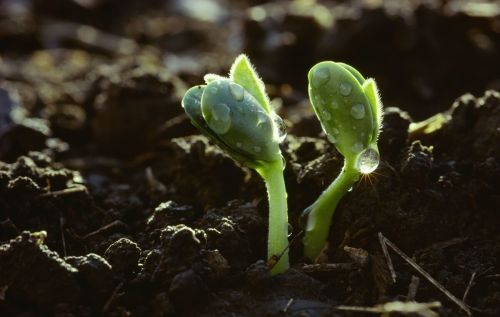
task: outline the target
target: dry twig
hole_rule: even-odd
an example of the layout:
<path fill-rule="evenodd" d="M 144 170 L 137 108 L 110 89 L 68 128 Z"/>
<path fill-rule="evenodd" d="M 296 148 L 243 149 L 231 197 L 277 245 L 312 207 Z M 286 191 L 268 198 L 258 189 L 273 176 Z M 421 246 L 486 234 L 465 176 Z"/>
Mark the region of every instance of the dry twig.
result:
<path fill-rule="evenodd" d="M 441 284 L 436 280 L 413 260 L 403 252 L 393 243 L 380 233 L 379 234 L 379 238 L 382 242 L 388 246 L 402 258 L 411 266 L 444 294 L 452 301 L 464 311 L 466 312 L 468 316 L 472 316 L 472 313 L 469 307 L 462 301 L 452 294 Z"/>
<path fill-rule="evenodd" d="M 477 273 L 477 271 L 474 271 L 472 274 L 468 284 L 462 298 L 462 301 L 465 302 L 468 295 L 474 283 Z"/>
<path fill-rule="evenodd" d="M 436 308 L 440 308 L 442 303 L 438 302 L 421 303 L 413 302 L 402 302 L 396 301 L 377 305 L 373 307 L 349 306 L 339 306 L 335 308 L 338 310 L 356 312 L 369 313 L 382 314 L 381 317 L 388 317 L 392 313 L 412 314 L 416 313 L 424 317 L 438 317 L 438 314 L 431 309 Z"/>
<path fill-rule="evenodd" d="M 378 236 L 384 256 L 385 256 L 388 267 L 391 274 L 391 277 L 394 284 L 396 281 L 396 272 L 395 272 L 391 257 L 390 256 L 388 251 L 387 246 L 385 242 L 385 237 L 381 234 L 383 233 L 379 232 Z"/>

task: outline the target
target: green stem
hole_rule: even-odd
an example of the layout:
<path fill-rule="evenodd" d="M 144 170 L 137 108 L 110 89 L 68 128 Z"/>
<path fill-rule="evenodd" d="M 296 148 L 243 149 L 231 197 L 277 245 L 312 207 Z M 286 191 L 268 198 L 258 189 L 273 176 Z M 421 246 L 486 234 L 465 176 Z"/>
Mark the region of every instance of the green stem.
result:
<path fill-rule="evenodd" d="M 337 205 L 341 199 L 349 190 L 358 179 L 360 174 L 355 167 L 354 162 L 349 162 L 345 160 L 341 173 L 337 177 L 312 205 L 307 208 L 304 212 L 307 216 L 307 223 L 303 240 L 304 246 L 304 253 L 307 258 L 314 260 L 319 256 L 326 243 L 333 215 Z"/>
<path fill-rule="evenodd" d="M 269 203 L 268 242 L 268 259 L 281 255 L 281 258 L 271 271 L 272 275 L 282 273 L 289 268 L 288 247 L 288 225 L 287 202 L 287 196 L 283 173 L 283 162 L 278 160 L 257 169 L 257 170 L 264 180 L 266 185 Z"/>

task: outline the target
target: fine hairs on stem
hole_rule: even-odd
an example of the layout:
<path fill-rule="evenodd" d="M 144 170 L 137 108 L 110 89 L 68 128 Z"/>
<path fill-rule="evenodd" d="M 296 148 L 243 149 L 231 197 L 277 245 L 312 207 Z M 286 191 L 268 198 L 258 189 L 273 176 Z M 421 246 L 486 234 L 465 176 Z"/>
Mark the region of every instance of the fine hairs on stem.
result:
<path fill-rule="evenodd" d="M 265 181 L 269 203 L 268 260 L 279 258 L 271 270 L 272 274 L 282 273 L 289 267 L 288 248 L 288 229 L 287 196 L 283 173 L 284 166 L 279 145 L 284 140 L 284 134 L 280 129 L 282 121 L 276 114 L 271 106 L 262 81 L 245 55 L 239 55 L 231 67 L 229 78 L 209 73 L 204 77 L 206 84 L 193 87 L 187 91 L 182 101 L 183 108 L 195 126 L 234 159 L 257 171 Z M 304 252 L 306 257 L 315 260 L 324 248 L 335 209 L 340 200 L 356 182 L 362 174 L 368 174 L 374 171 L 380 162 L 377 141 L 382 121 L 382 106 L 374 79 L 366 79 L 354 68 L 346 64 L 327 61 L 316 64 L 309 72 L 309 96 L 314 110 L 328 139 L 344 157 L 344 164 L 341 172 L 312 205 L 305 209 L 301 217 L 304 224 Z"/>
<path fill-rule="evenodd" d="M 272 274 L 282 273 L 289 268 L 288 251 L 288 230 L 287 197 L 283 173 L 284 166 L 279 145 L 284 139 L 284 134 L 280 129 L 282 122 L 272 108 L 264 88 L 264 84 L 245 55 L 239 55 L 231 67 L 229 77 L 224 77 L 212 74 L 208 74 L 204 77 L 206 84 L 193 87 L 186 92 L 182 101 L 182 106 L 194 125 L 229 155 L 234 159 L 251 168 L 255 169 L 262 177 L 266 185 L 269 203 L 268 260 L 281 255 L 278 262 L 271 269 Z"/>
<path fill-rule="evenodd" d="M 369 174 L 377 168 L 379 163 L 379 153 L 377 145 L 377 141 L 382 121 L 382 106 L 375 81 L 371 79 L 366 79 L 355 69 L 347 64 L 324 61 L 312 67 L 308 74 L 309 84 L 308 90 L 311 103 L 325 133 L 330 141 L 344 157 L 344 164 L 342 170 L 335 180 L 328 186 L 314 203 L 304 210 L 301 218 L 304 225 L 304 255 L 313 261 L 318 257 L 325 246 L 335 208 L 341 199 L 357 181 L 362 174 Z"/>

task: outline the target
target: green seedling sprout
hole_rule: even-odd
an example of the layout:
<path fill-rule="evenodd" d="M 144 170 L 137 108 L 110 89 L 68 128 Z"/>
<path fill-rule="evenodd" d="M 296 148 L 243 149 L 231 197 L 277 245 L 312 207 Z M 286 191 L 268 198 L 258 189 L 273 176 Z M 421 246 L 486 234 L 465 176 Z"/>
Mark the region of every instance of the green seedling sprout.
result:
<path fill-rule="evenodd" d="M 182 106 L 193 124 L 223 150 L 234 159 L 257 171 L 262 177 L 265 182 L 268 194 L 269 206 L 268 259 L 273 260 L 279 257 L 278 261 L 271 270 L 272 274 L 282 273 L 289 267 L 288 252 L 288 232 L 287 195 L 283 175 L 284 165 L 279 145 L 284 139 L 283 121 L 276 114 L 270 104 L 263 82 L 259 77 L 245 55 L 239 55 L 233 64 L 228 78 L 212 74 L 208 74 L 204 77 L 206 84 L 193 87 L 186 92 L 182 101 Z"/>
<path fill-rule="evenodd" d="M 327 61 L 319 63 L 310 69 L 308 76 L 309 82 L 308 90 L 311 103 L 316 114 L 328 139 L 344 157 L 344 165 L 339 175 L 312 205 L 305 209 L 302 215 L 302 221 L 305 225 L 304 232 L 304 253 L 307 258 L 314 260 L 318 257 L 325 246 L 334 212 L 339 201 L 352 187 L 362 174 L 369 174 L 377 168 L 379 163 L 379 153 L 377 145 L 377 141 L 382 121 L 383 109 L 374 79 L 366 79 L 354 68 L 346 64 Z"/>

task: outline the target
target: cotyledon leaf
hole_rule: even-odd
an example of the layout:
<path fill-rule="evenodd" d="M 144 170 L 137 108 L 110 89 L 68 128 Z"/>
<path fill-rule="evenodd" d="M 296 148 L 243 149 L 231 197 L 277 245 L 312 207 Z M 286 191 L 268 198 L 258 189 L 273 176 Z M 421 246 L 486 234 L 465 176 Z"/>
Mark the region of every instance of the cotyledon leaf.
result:
<path fill-rule="evenodd" d="M 265 91 L 265 87 L 264 83 L 257 74 L 252 65 L 248 59 L 244 54 L 240 54 L 236 59 L 231 68 L 229 78 L 243 87 L 255 98 L 264 110 L 264 111 L 271 114 L 271 108 L 270 104 L 269 99 Z"/>
<path fill-rule="evenodd" d="M 369 79 L 364 82 L 362 87 L 365 94 L 370 102 L 374 116 L 374 124 L 376 127 L 373 132 L 373 141 L 376 141 L 378 138 L 382 123 L 383 117 L 383 108 L 382 104 L 376 83 L 373 79 Z"/>
<path fill-rule="evenodd" d="M 350 72 L 358 81 L 361 85 L 365 82 L 365 78 L 362 76 L 360 72 L 353 67 L 347 64 L 339 62 L 340 63 L 336 63 L 341 66 Z"/>
<path fill-rule="evenodd" d="M 219 135 L 210 129 L 202 114 L 201 105 L 201 99 L 206 86 L 207 85 L 199 85 L 191 88 L 186 92 L 182 100 L 182 106 L 194 126 L 198 128 L 202 133 L 214 142 L 228 154 L 236 160 L 245 164 L 251 167 L 255 167 L 259 164 L 256 165 L 253 158 L 249 159 L 250 154 L 243 151 L 237 151 L 240 149 L 234 149 L 223 142 Z"/>
<path fill-rule="evenodd" d="M 308 74 L 309 82 L 309 93 L 312 105 L 330 141 L 335 144 L 338 150 L 345 156 L 353 157 L 368 147 L 368 145 L 372 142 L 374 134 L 378 129 L 373 119 L 374 115 L 370 100 L 367 98 L 360 82 L 364 78 L 354 68 L 332 62 L 321 62 L 313 67 Z"/>
<path fill-rule="evenodd" d="M 205 85 L 199 85 L 191 88 L 186 92 L 183 98 L 181 103 L 186 113 L 193 123 L 198 129 L 205 130 L 207 127 L 202 114 L 201 109 L 201 97 L 205 88 Z"/>
<path fill-rule="evenodd" d="M 270 162 L 275 160 L 280 159 L 280 154 L 279 143 L 275 136 L 273 123 L 270 117 L 259 104 L 257 100 L 247 91 L 242 86 L 227 79 L 221 79 L 210 82 L 206 87 L 201 99 L 201 108 L 205 121 L 210 129 L 228 146 L 234 150 L 245 154 L 258 161 L 266 161 Z"/>

